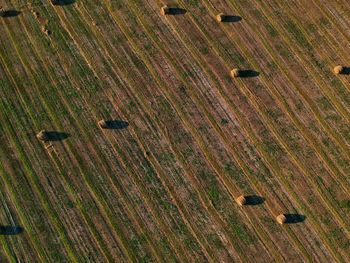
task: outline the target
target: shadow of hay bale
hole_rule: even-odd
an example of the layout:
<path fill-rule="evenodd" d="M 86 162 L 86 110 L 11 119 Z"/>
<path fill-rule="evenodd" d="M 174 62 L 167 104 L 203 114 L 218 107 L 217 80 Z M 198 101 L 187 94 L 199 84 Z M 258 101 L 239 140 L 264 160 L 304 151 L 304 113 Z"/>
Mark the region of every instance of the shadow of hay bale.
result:
<path fill-rule="evenodd" d="M 350 67 L 343 67 L 343 69 L 341 73 L 339 74 L 346 75 L 350 75 Z"/>
<path fill-rule="evenodd" d="M 239 77 L 242 78 L 253 78 L 259 76 L 260 74 L 259 72 L 252 70 L 240 70 L 239 73 Z"/>
<path fill-rule="evenodd" d="M 15 235 L 19 234 L 23 232 L 23 228 L 18 226 L 0 226 L 0 235 Z"/>
<path fill-rule="evenodd" d="M 241 21 L 243 19 L 239 16 L 229 15 L 223 15 L 221 21 L 221 22 L 226 23 L 233 23 Z"/>
<path fill-rule="evenodd" d="M 63 6 L 73 4 L 77 1 L 75 0 L 51 0 L 51 3 L 56 6 Z"/>
<path fill-rule="evenodd" d="M 176 7 L 169 7 L 168 10 L 167 15 L 182 15 L 186 14 L 187 11 L 185 9 Z"/>
<path fill-rule="evenodd" d="M 299 214 L 296 213 L 292 214 L 284 214 L 286 218 L 285 224 L 295 224 L 300 223 L 305 221 L 306 217 L 306 216 Z"/>
<path fill-rule="evenodd" d="M 61 141 L 67 139 L 70 135 L 68 133 L 62 132 L 52 131 L 48 131 L 46 132 L 48 137 L 50 141 Z"/>
<path fill-rule="evenodd" d="M 254 195 L 247 195 L 249 196 L 245 196 L 245 205 L 248 206 L 253 206 L 263 204 L 265 200 L 266 199 L 260 196 Z"/>
<path fill-rule="evenodd" d="M 70 136 L 68 133 L 62 132 L 52 131 L 48 131 L 42 130 L 44 131 L 40 131 L 37 135 L 37 137 L 39 140 L 46 141 L 61 141 L 66 139 Z"/>
<path fill-rule="evenodd" d="M 104 129 L 124 129 L 128 127 L 129 125 L 129 123 L 125 121 L 119 120 L 103 120 L 99 122 L 100 127 Z"/>
<path fill-rule="evenodd" d="M 19 15 L 21 12 L 17 10 L 11 9 L 12 10 L 8 10 L 2 11 L 2 15 L 1 16 L 5 18 L 15 17 Z"/>

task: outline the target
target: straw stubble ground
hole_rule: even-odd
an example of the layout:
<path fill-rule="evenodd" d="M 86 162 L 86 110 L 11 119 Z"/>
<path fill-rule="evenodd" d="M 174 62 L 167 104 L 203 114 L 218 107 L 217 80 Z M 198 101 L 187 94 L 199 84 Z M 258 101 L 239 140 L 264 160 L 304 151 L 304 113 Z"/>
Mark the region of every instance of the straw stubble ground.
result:
<path fill-rule="evenodd" d="M 4 261 L 88 261 L 229 262 L 250 261 L 263 262 L 280 261 L 347 262 L 350 250 L 348 217 L 350 212 L 349 185 L 349 76 L 333 74 L 334 65 L 348 66 L 349 54 L 343 46 L 350 39 L 347 21 L 340 16 L 350 10 L 346 5 L 315 0 L 291 4 L 278 0 L 260 1 L 178 1 L 177 6 L 187 11 L 165 17 L 160 14 L 161 1 L 77 1 L 58 6 L 31 1 L 6 0 L 4 7 L 20 11 L 18 15 L 0 19 L 1 148 L 0 183 L 2 205 L 0 214 L 2 225 L 22 227 L 23 232 L 13 235 L 1 235 L 0 259 Z M 50 142 L 39 141 L 35 135 L 41 130 L 63 132 L 70 137 Z M 242 194 L 262 196 L 264 203 L 240 207 L 234 200 Z M 275 217 L 282 213 L 303 215 L 305 220 L 295 224 L 279 225 Z M 98 123 L 101 119 L 126 121 L 130 125 L 111 129 L 100 129 Z M 241 78 L 232 79 L 229 72 L 234 68 L 245 70 Z M 220 23 L 215 18 L 220 13 L 233 16 L 232 21 Z M 41 19 L 51 34 L 42 34 Z"/>

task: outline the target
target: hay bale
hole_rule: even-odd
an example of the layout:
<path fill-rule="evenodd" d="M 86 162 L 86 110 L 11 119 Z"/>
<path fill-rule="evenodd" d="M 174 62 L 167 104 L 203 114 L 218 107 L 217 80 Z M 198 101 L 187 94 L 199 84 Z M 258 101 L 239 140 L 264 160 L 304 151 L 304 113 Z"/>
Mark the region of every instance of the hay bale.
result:
<path fill-rule="evenodd" d="M 35 9 L 30 9 L 31 12 L 36 19 L 38 19 L 40 17 L 40 13 L 34 10 Z"/>
<path fill-rule="evenodd" d="M 277 222 L 282 225 L 286 223 L 287 219 L 285 215 L 283 214 L 281 214 L 277 216 L 276 219 Z"/>
<path fill-rule="evenodd" d="M 342 74 L 343 70 L 344 70 L 343 66 L 339 65 L 335 67 L 334 68 L 334 73 L 337 74 L 335 75 Z"/>
<path fill-rule="evenodd" d="M 32 10 L 32 13 L 36 19 L 40 18 L 40 13 L 36 11 Z"/>
<path fill-rule="evenodd" d="M 218 22 L 222 22 L 224 20 L 225 16 L 223 13 L 219 13 L 216 17 L 216 19 Z"/>
<path fill-rule="evenodd" d="M 41 29 L 41 30 L 45 35 L 49 36 L 51 33 L 51 31 L 47 29 L 47 28 L 43 26 Z"/>
<path fill-rule="evenodd" d="M 236 78 L 240 76 L 240 70 L 237 68 L 235 68 L 231 70 L 231 74 L 230 72 L 232 78 Z"/>
<path fill-rule="evenodd" d="M 36 136 L 39 140 L 46 141 L 50 140 L 49 139 L 49 135 L 47 131 L 43 130 L 41 130 Z"/>
<path fill-rule="evenodd" d="M 245 196 L 242 195 L 240 196 L 236 199 L 237 204 L 240 206 L 242 206 L 246 204 L 246 200 Z"/>
<path fill-rule="evenodd" d="M 107 121 L 103 119 L 104 120 L 100 120 L 98 123 L 98 125 L 101 127 L 99 128 L 105 129 L 109 128 L 108 127 Z"/>
<path fill-rule="evenodd" d="M 163 5 L 165 6 L 162 6 L 160 11 L 161 15 L 164 15 L 162 16 L 169 14 L 170 13 L 170 9 L 167 5 Z"/>

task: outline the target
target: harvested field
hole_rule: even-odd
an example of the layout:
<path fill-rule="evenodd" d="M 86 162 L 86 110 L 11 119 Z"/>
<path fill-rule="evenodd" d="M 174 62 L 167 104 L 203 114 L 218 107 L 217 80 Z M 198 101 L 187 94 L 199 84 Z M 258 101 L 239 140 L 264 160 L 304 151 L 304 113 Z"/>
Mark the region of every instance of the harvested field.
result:
<path fill-rule="evenodd" d="M 339 262 L 350 262 L 350 55 L 350 6 L 346 1 L 302 0 L 298 1 L 266 0 L 215 0 L 164 2 L 159 0 L 139 1 L 117 0 L 77 0 L 37 1 L 3 0 L 0 21 L 0 213 L 0 262 L 253 262 Z"/>

